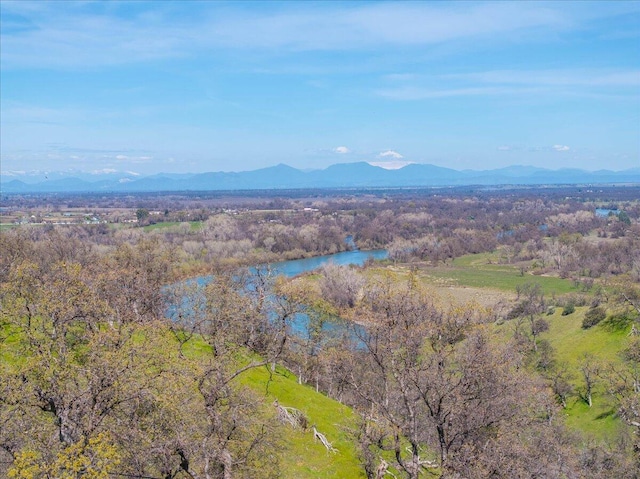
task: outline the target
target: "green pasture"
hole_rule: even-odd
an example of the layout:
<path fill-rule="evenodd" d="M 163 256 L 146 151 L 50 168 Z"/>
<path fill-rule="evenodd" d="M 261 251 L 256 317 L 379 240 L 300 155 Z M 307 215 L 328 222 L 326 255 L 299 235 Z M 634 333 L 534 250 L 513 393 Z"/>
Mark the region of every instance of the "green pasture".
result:
<path fill-rule="evenodd" d="M 576 394 L 569 400 L 567 409 L 563 411 L 566 415 L 566 423 L 570 428 L 589 433 L 597 438 L 615 439 L 620 427 L 620 421 L 606 391 L 606 371 L 611 365 L 622 366 L 621 351 L 628 345 L 630 325 L 620 328 L 612 327 L 611 322 L 606 320 L 589 329 L 582 329 L 582 323 L 587 307 L 576 308 L 575 314 L 561 316 L 561 308 L 557 308 L 555 315 L 548 316 L 550 329 L 541 337 L 548 340 L 554 349 L 558 363 L 563 369 L 567 370 L 575 389 L 580 390 L 584 382 L 579 368 L 589 355 L 598 363 L 602 377 L 598 379 L 593 396 L 593 404 L 591 408 Z"/>
<path fill-rule="evenodd" d="M 590 354 L 604 362 L 615 363 L 620 361 L 620 351 L 626 347 L 629 341 L 629 335 L 630 325 L 619 328 L 612 327 L 610 321 L 606 320 L 591 328 L 587 329 L 582 329 L 582 323 L 587 307 L 577 307 L 575 313 L 565 316 L 561 315 L 562 309 L 557 307 L 554 314 L 546 317 L 550 327 L 548 332 L 544 333 L 541 337 L 548 340 L 556 351 L 556 356 L 559 363 L 568 365 L 573 368 L 577 368 L 585 354 Z"/>
<path fill-rule="evenodd" d="M 275 412 L 274 401 L 278 400 L 280 405 L 300 410 L 307 417 L 309 427 L 306 431 L 296 430 L 288 426 L 283 426 L 282 438 L 283 442 L 280 456 L 282 475 L 283 479 L 342 478 L 365 478 L 357 454 L 356 446 L 349 434 L 357 428 L 357 419 L 352 409 L 318 392 L 311 386 L 298 383 L 297 377 L 284 367 L 277 366 L 273 372 L 269 366 L 261 366 L 246 371 L 238 377 L 238 383 L 250 389 L 258 396 L 263 398 L 265 409 L 271 413 Z M 202 337 L 195 335 L 185 344 L 183 351 L 185 355 L 196 358 L 201 358 L 211 353 L 211 348 Z M 318 441 L 314 441 L 312 428 L 313 424 L 338 451 L 332 454 Z M 247 364 L 251 360 L 260 361 L 260 357 L 241 354 L 238 358 L 238 364 Z"/>
<path fill-rule="evenodd" d="M 201 229 L 203 222 L 201 221 L 191 221 L 189 222 L 161 222 L 144 226 L 143 229 L 145 231 L 151 231 L 169 228 L 176 227 L 182 224 L 190 224 L 190 231 L 197 231 Z"/>
<path fill-rule="evenodd" d="M 579 291 L 572 281 L 551 276 L 534 275 L 526 271 L 522 272 L 519 266 L 511 265 L 496 264 L 497 257 L 493 252 L 469 255 L 454 259 L 450 265 L 423 268 L 420 275 L 426 275 L 426 280 L 438 283 L 479 288 L 488 288 L 511 292 L 515 292 L 518 285 L 529 283 L 536 283 L 540 285 L 546 296 L 560 295 Z"/>
<path fill-rule="evenodd" d="M 586 434 L 585 438 L 614 440 L 620 431 L 621 425 L 613 403 L 606 390 L 606 372 L 611 365 L 618 367 L 622 366 L 621 351 L 628 345 L 630 325 L 620 328 L 612 327 L 611 322 L 606 320 L 590 329 L 583 329 L 581 324 L 588 307 L 577 307 L 575 313 L 562 317 L 562 308 L 556 308 L 553 315 L 543 316 L 549 325 L 549 330 L 540 335 L 540 340 L 548 340 L 554 351 L 554 356 L 558 369 L 565 373 L 574 390 L 568 399 L 566 408 L 560 411 L 569 429 Z M 598 364 L 600 372 L 593 393 L 593 404 L 590 408 L 580 396 L 579 392 L 585 386 L 580 367 L 587 358 Z M 513 335 L 515 324 L 513 320 L 494 326 L 498 337 L 506 341 Z"/>

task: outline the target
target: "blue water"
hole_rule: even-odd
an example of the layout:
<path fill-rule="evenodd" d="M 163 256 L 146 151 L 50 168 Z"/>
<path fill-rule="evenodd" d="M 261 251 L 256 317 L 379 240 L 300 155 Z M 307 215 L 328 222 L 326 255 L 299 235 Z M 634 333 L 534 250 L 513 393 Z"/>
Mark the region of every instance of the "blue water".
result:
<path fill-rule="evenodd" d="M 380 249 L 378 250 L 362 251 L 358 250 L 341 252 L 334 254 L 301 259 L 278 262 L 251 268 L 254 273 L 257 267 L 263 270 L 269 270 L 272 274 L 293 277 L 316 269 L 330 262 L 339 265 L 354 265 L 361 266 L 370 259 L 378 260 L 388 258 L 388 250 Z M 362 329 L 358 326 L 349 324 L 340 318 L 335 318 L 323 322 L 322 331 L 327 340 L 340 338 L 345 335 L 356 341 L 353 328 Z M 299 337 L 304 338 L 308 335 L 310 318 L 308 314 L 299 311 L 290 322 L 290 332 Z M 190 305 L 201 304 L 203 297 L 195 299 L 183 298 L 180 302 L 181 320 L 189 321 L 191 316 L 195 313 Z M 200 287 L 204 287 L 212 280 L 212 276 L 203 276 L 181 283 L 187 285 L 196 284 Z M 170 304 L 167 309 L 167 316 L 174 320 L 178 320 L 176 313 L 178 307 Z M 199 293 L 191 291 L 191 295 Z"/>
<path fill-rule="evenodd" d="M 365 262 L 371 258 L 375 260 L 387 259 L 388 255 L 387 250 L 379 249 L 380 250 L 363 251 L 359 250 L 342 252 L 330 255 L 319 256 L 294 260 L 272 263 L 261 268 L 267 268 L 276 275 L 283 275 L 287 277 L 291 277 L 317 269 L 327 263 L 331 262 L 337 265 L 355 265 L 362 266 Z"/>
<path fill-rule="evenodd" d="M 286 277 L 292 277 L 315 270 L 328 263 L 333 263 L 337 265 L 354 265 L 361 266 L 365 264 L 368 259 L 380 260 L 388 258 L 388 251 L 384 249 L 362 251 L 361 250 L 347 251 L 333 254 L 272 263 L 249 268 L 252 273 L 259 269 L 263 271 L 270 271 L 274 276 L 282 275 Z M 202 276 L 187 281 L 189 284 L 195 282 L 203 287 L 211 281 L 211 276 Z"/>
<path fill-rule="evenodd" d="M 347 251 L 329 255 L 272 263 L 260 268 L 267 269 L 273 274 L 291 277 L 315 270 L 328 263 L 345 266 L 350 265 L 362 266 L 370 259 L 379 260 L 388 258 L 388 251 L 383 249 L 364 251 L 357 250 Z M 348 338 L 360 348 L 360 342 L 357 338 L 356 330 L 361 332 L 362 326 L 348 323 L 341 318 L 335 317 L 324 321 L 321 329 L 324 339 L 323 343 L 333 340 L 337 340 L 344 336 Z M 307 339 L 311 318 L 306 312 L 298 312 L 289 324 L 290 333 L 301 338 Z"/>

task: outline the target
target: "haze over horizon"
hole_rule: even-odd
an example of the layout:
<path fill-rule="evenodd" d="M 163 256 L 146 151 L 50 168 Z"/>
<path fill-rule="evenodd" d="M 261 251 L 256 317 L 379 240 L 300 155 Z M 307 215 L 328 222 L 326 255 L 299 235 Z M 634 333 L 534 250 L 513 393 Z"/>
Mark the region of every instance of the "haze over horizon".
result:
<path fill-rule="evenodd" d="M 140 173 L 176 172 L 249 171 L 282 163 L 301 169 L 321 169 L 333 164 L 364 161 L 390 169 L 413 161 L 461 170 L 526 165 L 552 169 L 566 168 L 623 170 L 640 166 L 640 2 L 442 2 L 428 3 L 368 2 L 14 2 L 0 1 L 0 171 L 29 170 L 134 171 Z"/>

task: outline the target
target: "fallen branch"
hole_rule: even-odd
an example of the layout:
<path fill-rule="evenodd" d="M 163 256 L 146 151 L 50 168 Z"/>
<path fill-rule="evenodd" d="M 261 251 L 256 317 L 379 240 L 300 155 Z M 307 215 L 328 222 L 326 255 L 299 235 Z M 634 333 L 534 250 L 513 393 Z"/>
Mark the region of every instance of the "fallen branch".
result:
<path fill-rule="evenodd" d="M 338 450 L 332 446 L 332 445 L 326 438 L 322 433 L 318 432 L 314 425 L 313 427 L 312 425 L 314 435 L 314 439 L 317 439 L 324 445 L 328 452 L 335 453 L 339 452 L 338 451 Z"/>
<path fill-rule="evenodd" d="M 421 460 L 419 456 L 417 456 L 417 464 L 421 467 L 426 468 L 424 469 L 434 468 L 438 468 L 439 466 L 437 462 L 432 460 L 426 459 L 422 459 Z M 407 446 L 405 449 L 408 453 L 412 454 L 412 452 L 411 448 Z"/>
<path fill-rule="evenodd" d="M 278 400 L 276 399 L 273 404 L 277 411 L 277 416 L 280 421 L 291 426 L 295 429 L 307 430 L 308 421 L 305 415 L 299 410 L 295 408 L 291 407 L 280 406 Z"/>
<path fill-rule="evenodd" d="M 376 471 L 376 474 L 375 479 L 384 479 L 385 476 L 388 475 L 392 476 L 395 479 L 397 479 L 397 476 L 388 470 L 389 464 L 383 459 L 381 459 L 381 461 Z"/>

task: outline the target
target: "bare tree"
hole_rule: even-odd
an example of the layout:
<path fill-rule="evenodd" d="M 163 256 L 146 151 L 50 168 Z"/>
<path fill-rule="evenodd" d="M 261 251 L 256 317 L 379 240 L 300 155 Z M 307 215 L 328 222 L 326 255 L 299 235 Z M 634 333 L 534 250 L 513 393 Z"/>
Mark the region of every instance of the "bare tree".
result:
<path fill-rule="evenodd" d="M 591 407 L 593 403 L 593 399 L 592 399 L 594 388 L 598 381 L 601 368 L 595 357 L 590 354 L 584 354 L 580 365 L 580 369 L 582 376 L 583 384 L 579 391 L 580 396 L 587 405 Z"/>
<path fill-rule="evenodd" d="M 361 289 L 364 283 L 362 278 L 353 268 L 346 266 L 341 266 L 331 263 L 327 263 L 321 269 L 322 278 L 320 284 L 323 297 L 339 308 L 354 307 Z"/>
<path fill-rule="evenodd" d="M 538 348 L 538 338 L 541 333 L 548 330 L 548 322 L 539 316 L 545 311 L 546 305 L 542 289 L 538 283 L 526 283 L 522 285 L 519 285 L 516 289 L 519 301 L 509 314 L 507 318 L 523 318 L 527 321 L 532 344 L 532 349 L 537 352 Z"/>
<path fill-rule="evenodd" d="M 374 284 L 375 293 L 364 294 L 372 317 L 368 321 L 371 325 L 360 337 L 365 351 L 355 352 L 360 367 L 352 376 L 352 385 L 363 419 L 363 426 L 359 433 L 363 462 L 370 478 L 375 477 L 377 466 L 383 466 L 381 456 L 373 454 L 373 450 L 390 450 L 394 456 L 394 467 L 403 473 L 404 477 L 414 479 L 438 467 L 444 477 L 492 477 L 491 468 L 501 462 L 496 459 L 508 449 L 513 456 L 503 460 L 523 471 L 531 465 L 523 465 L 523 456 L 536 454 L 526 446 L 530 438 L 520 437 L 513 431 L 522 429 L 546 435 L 545 428 L 551 427 L 552 421 L 538 421 L 542 414 L 546 416 L 555 407 L 545 394 L 541 383 L 514 368 L 521 362 L 509 348 L 499 349 L 480 331 L 476 330 L 479 319 L 474 311 L 462 309 L 441 312 L 429 302 L 427 292 L 418 287 L 399 286 L 391 282 Z M 512 445 L 501 442 L 505 436 L 512 437 Z"/>

